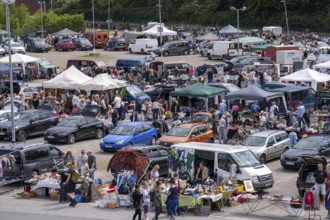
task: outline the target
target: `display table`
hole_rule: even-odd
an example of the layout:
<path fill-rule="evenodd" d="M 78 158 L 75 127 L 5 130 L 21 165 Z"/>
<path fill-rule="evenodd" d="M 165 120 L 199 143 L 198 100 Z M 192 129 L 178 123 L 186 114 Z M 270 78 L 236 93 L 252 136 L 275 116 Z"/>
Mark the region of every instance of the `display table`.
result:
<path fill-rule="evenodd" d="M 181 207 L 194 208 L 196 205 L 196 198 L 192 196 L 188 196 L 182 195 L 179 197 L 179 207 Z M 161 194 L 162 204 L 164 206 L 165 206 L 165 202 L 167 198 L 167 195 L 163 194 Z"/>
<path fill-rule="evenodd" d="M 13 179 L 6 179 L 0 178 L 0 187 L 3 186 L 4 186 L 15 183 L 21 183 L 22 185 L 23 181 L 23 180 L 19 178 Z"/>

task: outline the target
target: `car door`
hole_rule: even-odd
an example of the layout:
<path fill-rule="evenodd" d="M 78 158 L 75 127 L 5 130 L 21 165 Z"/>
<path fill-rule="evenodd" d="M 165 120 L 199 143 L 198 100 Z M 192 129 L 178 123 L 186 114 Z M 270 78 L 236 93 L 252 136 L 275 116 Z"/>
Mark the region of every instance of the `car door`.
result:
<path fill-rule="evenodd" d="M 199 131 L 200 135 L 199 133 L 200 138 L 200 142 L 206 142 L 210 141 L 208 140 L 207 127 L 207 126 L 203 125 L 204 126 L 199 126 Z"/>
<path fill-rule="evenodd" d="M 281 134 L 276 134 L 275 137 L 275 142 L 276 140 L 275 147 L 275 153 L 274 158 L 279 157 L 280 157 L 283 151 L 284 151 L 285 145 L 285 140 L 284 142 Z"/>
<path fill-rule="evenodd" d="M 63 160 L 64 154 L 62 151 L 57 148 L 53 146 L 49 146 L 49 152 L 51 159 L 55 159 L 57 163 L 57 164 L 62 165 L 58 167 L 60 168 L 64 168 L 61 162 Z"/>
<path fill-rule="evenodd" d="M 267 149 L 267 153 L 266 158 L 269 159 L 276 157 L 273 155 L 276 155 L 275 141 L 274 136 L 271 135 L 268 139 L 266 144 L 268 145 L 266 145 Z"/>
<path fill-rule="evenodd" d="M 232 164 L 234 164 L 234 162 L 228 153 L 218 153 L 217 156 L 217 163 L 215 167 L 215 172 L 217 173 L 218 177 L 222 177 L 224 181 L 225 180 L 229 180 L 230 172 L 231 163 Z"/>
<path fill-rule="evenodd" d="M 151 142 L 151 140 L 154 135 L 153 131 L 153 127 L 150 125 L 145 124 L 144 126 L 143 124 L 143 143 L 146 144 L 150 144 Z M 157 139 L 157 136 L 156 137 Z"/>
<path fill-rule="evenodd" d="M 24 175 L 28 177 L 31 176 L 32 171 L 34 170 L 38 172 L 39 174 L 45 172 L 46 172 L 49 167 L 51 162 L 49 154 L 48 147 L 44 146 L 43 147 L 39 147 L 29 150 L 24 151 L 25 160 L 24 169 Z"/>
<path fill-rule="evenodd" d="M 157 164 L 158 163 L 160 167 L 160 175 L 165 176 L 167 175 L 168 171 L 168 151 L 166 147 L 161 147 L 163 148 L 159 148 L 159 156 Z"/>
<path fill-rule="evenodd" d="M 177 45 L 176 43 L 172 43 L 172 45 L 170 45 L 168 51 L 170 55 L 174 55 L 178 54 L 178 50 Z"/>
<path fill-rule="evenodd" d="M 137 125 L 134 130 L 134 135 L 133 140 L 134 144 L 144 144 L 144 139 L 143 135 L 144 136 L 143 132 L 144 130 L 142 126 L 143 125 Z"/>
<path fill-rule="evenodd" d="M 90 131 L 90 127 L 88 126 L 86 118 L 81 118 L 83 119 L 80 119 L 77 125 L 78 131 L 76 133 L 76 138 L 78 139 L 82 139 L 86 138 L 91 135 L 88 133 L 92 132 Z"/>
<path fill-rule="evenodd" d="M 28 132 L 33 135 L 33 134 L 37 134 L 42 132 L 44 129 L 43 124 L 41 120 L 41 116 L 40 113 L 39 115 L 40 111 L 37 111 L 33 113 L 31 118 L 30 121 L 30 125 L 28 127 Z"/>
<path fill-rule="evenodd" d="M 198 127 L 194 128 L 193 128 L 190 134 L 190 141 L 188 142 L 199 142 L 201 141 L 201 137 L 200 132 Z"/>
<path fill-rule="evenodd" d="M 98 123 L 99 125 L 100 123 L 99 128 L 101 128 L 102 122 L 95 118 L 86 118 L 87 122 L 88 132 L 88 137 L 95 137 L 96 135 L 96 131 L 98 127 Z"/>

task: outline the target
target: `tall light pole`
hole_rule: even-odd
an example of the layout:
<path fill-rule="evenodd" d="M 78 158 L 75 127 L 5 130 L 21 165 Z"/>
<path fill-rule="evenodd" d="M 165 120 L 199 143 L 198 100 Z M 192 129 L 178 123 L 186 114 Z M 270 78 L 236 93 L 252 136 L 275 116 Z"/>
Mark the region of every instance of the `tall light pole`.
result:
<path fill-rule="evenodd" d="M 161 8 L 162 7 L 161 2 L 161 0 L 158 0 L 158 4 L 157 6 L 159 9 L 159 29 L 158 31 L 160 35 L 160 49 L 161 59 L 163 62 L 163 58 L 162 45 L 162 34 L 163 30 L 162 23 Z"/>
<path fill-rule="evenodd" d="M 15 134 L 14 114 L 14 104 L 13 85 L 13 81 L 12 64 L 11 40 L 10 25 L 9 4 L 14 4 L 16 0 L 0 0 L 0 3 L 4 3 L 6 7 L 6 27 L 8 35 L 9 57 L 9 66 L 10 82 L 10 86 L 11 110 L 11 127 L 12 139 L 12 143 L 14 143 L 16 139 Z"/>
<path fill-rule="evenodd" d="M 281 0 L 281 1 L 284 5 L 285 14 L 286 20 L 287 31 L 288 39 L 289 41 L 290 36 L 289 31 L 289 27 L 288 18 L 286 4 L 286 0 Z"/>
<path fill-rule="evenodd" d="M 108 32 L 110 35 L 110 0 L 108 0 Z"/>
<path fill-rule="evenodd" d="M 236 11 L 237 15 L 237 53 L 239 57 L 240 53 L 239 55 L 240 48 L 239 35 L 240 30 L 238 29 L 240 28 L 239 25 L 240 20 L 239 19 L 239 15 L 240 11 L 245 11 L 246 9 L 246 8 L 244 5 L 243 7 L 238 9 L 233 6 L 232 7 L 231 5 L 230 10 L 235 11 Z"/>
<path fill-rule="evenodd" d="M 93 39 L 94 49 L 93 50 L 95 51 L 96 42 L 95 33 L 95 24 L 94 9 L 94 0 L 92 0 L 92 13 L 93 25 L 92 23 L 93 29 Z"/>
<path fill-rule="evenodd" d="M 40 6 L 41 20 L 41 37 L 44 38 L 43 22 L 43 1 L 45 0 L 40 0 L 39 2 Z"/>

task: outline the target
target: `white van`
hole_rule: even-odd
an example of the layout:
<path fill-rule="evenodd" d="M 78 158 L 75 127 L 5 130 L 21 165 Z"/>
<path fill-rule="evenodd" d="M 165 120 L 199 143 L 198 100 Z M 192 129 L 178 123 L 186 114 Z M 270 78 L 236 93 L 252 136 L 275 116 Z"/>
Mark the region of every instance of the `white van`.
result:
<path fill-rule="evenodd" d="M 143 54 L 147 52 L 151 52 L 157 49 L 158 47 L 158 43 L 157 39 L 133 39 L 129 45 L 128 49 L 130 53 L 139 53 Z"/>
<path fill-rule="evenodd" d="M 176 149 L 180 158 L 178 164 L 184 163 L 193 180 L 194 180 L 199 163 L 204 162 L 209 169 L 213 175 L 213 179 L 218 180 L 221 176 L 225 182 L 230 179 L 230 172 L 232 168 L 234 163 L 237 167 L 236 174 L 232 175 L 231 178 L 235 177 L 236 179 L 241 181 L 246 180 L 251 180 L 255 191 L 259 191 L 273 187 L 274 181 L 272 172 L 265 164 L 261 164 L 254 154 L 246 147 L 238 146 L 214 144 L 210 143 L 188 142 L 190 143 L 183 143 L 172 145 L 172 147 Z"/>
<path fill-rule="evenodd" d="M 237 43 L 238 42 L 232 41 L 214 41 L 210 44 L 209 48 L 208 53 L 207 55 L 209 60 L 214 59 L 229 59 L 229 58 L 238 56 Z M 242 55 L 243 55 L 242 43 L 239 43 L 239 54 Z"/>

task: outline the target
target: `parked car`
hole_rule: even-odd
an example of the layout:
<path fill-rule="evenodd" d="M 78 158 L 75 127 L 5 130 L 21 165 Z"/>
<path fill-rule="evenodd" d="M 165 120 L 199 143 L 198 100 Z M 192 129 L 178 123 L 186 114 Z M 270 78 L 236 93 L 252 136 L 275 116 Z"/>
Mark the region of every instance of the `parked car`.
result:
<path fill-rule="evenodd" d="M 142 39 L 136 39 L 132 40 L 130 44 L 128 46 L 129 53 L 139 53 L 144 54 L 148 52 L 151 52 L 157 49 L 158 45 L 158 43 L 157 39 L 154 39 L 144 38 Z"/>
<path fill-rule="evenodd" d="M 326 135 L 314 135 L 304 138 L 303 138 L 291 149 L 283 153 L 280 160 L 281 164 L 284 169 L 293 168 L 299 169 L 304 162 L 303 155 L 318 156 L 323 155 L 329 150 L 330 146 L 330 136 Z"/>
<path fill-rule="evenodd" d="M 14 107 L 13 105 L 14 109 L 13 107 L 14 112 L 18 112 L 24 110 L 24 106 L 22 105 L 22 101 L 20 100 L 14 99 L 13 101 Z M 6 110 L 11 111 L 11 100 L 8 100 L 4 102 L 3 106 L 3 110 Z"/>
<path fill-rule="evenodd" d="M 96 66 L 96 72 L 97 72 L 101 73 L 106 71 L 109 66 L 107 63 L 102 60 L 93 59 L 89 58 L 85 58 L 81 57 L 82 58 L 78 58 L 68 59 L 67 63 L 66 68 L 68 68 L 72 66 L 76 66 L 75 67 L 80 70 L 83 67 L 87 67 L 87 66 L 91 67 Z"/>
<path fill-rule="evenodd" d="M 49 50 L 49 46 L 45 41 L 45 40 L 41 38 L 29 37 L 28 37 L 26 41 L 26 50 L 29 52 L 48 52 Z"/>
<path fill-rule="evenodd" d="M 69 144 L 72 144 L 79 140 L 90 138 L 94 138 L 101 139 L 104 135 L 104 129 L 103 122 L 96 118 L 91 117 L 77 116 L 74 116 L 64 119 L 55 126 L 48 129 L 44 134 L 44 140 L 50 142 L 65 142 Z"/>
<path fill-rule="evenodd" d="M 106 136 L 105 136 L 100 144 L 100 148 L 105 151 L 115 151 L 121 148 L 126 146 L 130 146 L 138 144 L 148 144 L 152 145 L 156 143 L 157 137 L 157 130 L 153 127 L 147 122 L 125 122 L 118 124 L 112 132 Z"/>
<path fill-rule="evenodd" d="M 67 51 L 71 50 L 71 51 L 75 50 L 75 46 L 71 39 L 65 39 L 61 40 L 57 43 L 55 45 L 55 49 L 56 51 L 60 50 L 63 51 Z"/>
<path fill-rule="evenodd" d="M 202 57 L 207 56 L 210 44 L 207 43 L 205 44 L 204 45 L 200 47 L 200 53 Z"/>
<path fill-rule="evenodd" d="M 25 141 L 28 137 L 35 136 L 43 134 L 46 130 L 52 126 L 57 124 L 58 120 L 54 113 L 50 111 L 40 110 L 25 110 L 16 114 L 14 120 L 15 130 L 16 136 L 16 140 L 20 142 Z M 0 140 L 7 138 L 11 138 L 11 121 L 8 121 L 0 123 Z"/>
<path fill-rule="evenodd" d="M 25 98 L 32 98 L 34 93 L 37 93 L 41 91 L 43 89 L 39 87 L 35 87 L 29 86 L 27 87 L 22 87 L 20 92 L 23 93 L 23 94 Z"/>
<path fill-rule="evenodd" d="M 63 159 L 65 155 L 61 150 L 57 148 L 52 145 L 45 143 L 32 144 L 22 143 L 14 143 L 16 144 L 0 147 L 0 156 L 7 154 L 14 156 L 15 160 L 12 169 L 6 169 L 3 174 L 3 178 L 7 179 L 11 179 L 18 178 L 27 179 L 31 178 L 33 173 L 40 174 L 44 172 L 48 172 L 48 168 L 49 168 L 53 159 L 59 164 L 58 168 L 63 168 L 62 163 Z"/>
<path fill-rule="evenodd" d="M 104 46 L 104 50 L 108 50 L 112 51 L 119 50 L 125 50 L 125 49 L 128 45 L 128 44 L 124 38 L 111 38 Z"/>
<path fill-rule="evenodd" d="M 80 50 L 93 50 L 94 47 L 93 46 L 89 40 L 85 38 L 78 38 L 74 40 L 74 43 L 75 49 Z"/>
<path fill-rule="evenodd" d="M 160 48 L 154 51 L 155 54 L 159 56 L 161 56 L 162 53 L 164 55 L 162 56 L 177 55 L 189 55 L 190 53 L 190 47 L 187 41 L 173 41 L 165 43 L 161 48 Z"/>
<path fill-rule="evenodd" d="M 8 80 L 4 81 L 0 81 L 0 94 L 3 94 L 1 95 L 6 96 L 9 92 L 10 94 L 10 81 Z M 14 89 L 13 93 L 18 94 L 19 94 L 21 87 L 18 81 L 13 81 L 13 89 Z"/>
<path fill-rule="evenodd" d="M 0 47 L 0 55 L 5 56 L 6 52 L 4 48 L 1 46 Z"/>
<path fill-rule="evenodd" d="M 268 130 L 270 131 L 264 131 L 255 133 L 249 136 L 245 139 L 242 141 L 241 145 L 250 149 L 256 156 L 260 161 L 261 163 L 265 163 L 265 162 L 275 158 L 279 158 L 282 154 L 284 152 L 285 152 L 291 148 L 290 144 L 290 140 L 288 137 L 287 133 L 284 131 Z"/>
<path fill-rule="evenodd" d="M 270 90 L 281 88 L 291 87 L 295 87 L 295 85 L 291 83 L 286 83 L 274 81 L 272 82 L 266 83 L 261 86 L 261 88 L 267 91 L 272 91 Z"/>
<path fill-rule="evenodd" d="M 108 164 L 107 169 L 108 173 L 110 171 L 113 176 L 116 177 L 118 173 L 124 170 L 130 170 L 134 169 L 134 173 L 137 180 L 147 177 L 149 172 L 150 172 L 154 165 L 158 164 L 160 168 L 159 173 L 161 177 L 168 177 L 168 152 L 167 148 L 162 146 L 156 145 L 150 146 L 142 146 L 126 147 L 119 150 L 113 155 Z M 122 162 L 125 161 L 125 163 Z"/>
<path fill-rule="evenodd" d="M 272 61 L 270 57 L 248 57 L 245 59 L 241 60 L 237 63 L 225 62 L 230 65 L 229 66 L 230 74 L 235 74 L 239 71 L 249 66 L 254 66 L 255 63 L 266 64 L 272 64 Z"/>
<path fill-rule="evenodd" d="M 56 74 L 55 65 L 54 65 L 46 58 L 39 58 L 38 61 L 39 65 L 39 69 L 41 73 L 41 78 L 47 79 L 52 78 L 50 77 L 54 74 Z"/>
<path fill-rule="evenodd" d="M 168 100 L 169 94 L 170 92 L 174 91 L 177 86 L 176 84 L 157 84 L 152 87 L 144 90 L 144 93 L 150 96 L 152 100 L 154 99 L 161 98 L 165 98 L 163 99 Z"/>
<path fill-rule="evenodd" d="M 25 47 L 20 44 L 16 42 L 12 41 L 11 44 L 11 52 L 12 54 L 19 53 L 25 54 L 26 52 Z M 10 51 L 9 50 L 9 41 L 8 41 L 4 44 L 4 48 L 7 54 L 8 52 L 8 55 Z"/>
<path fill-rule="evenodd" d="M 142 100 L 149 99 L 151 98 L 145 93 L 141 90 L 139 86 L 132 84 L 126 84 L 126 92 L 122 100 L 126 102 L 128 102 L 135 101 L 138 95 L 139 95 Z"/>
<path fill-rule="evenodd" d="M 164 146 L 169 147 L 174 144 L 178 143 L 187 142 L 203 142 L 214 143 L 215 139 L 215 136 L 211 128 L 208 124 L 204 123 L 185 123 L 171 128 L 168 133 L 163 136 L 159 139 L 159 143 Z"/>
<path fill-rule="evenodd" d="M 10 120 L 11 116 L 11 111 L 9 110 L 0 110 L 0 122 L 2 122 Z"/>

